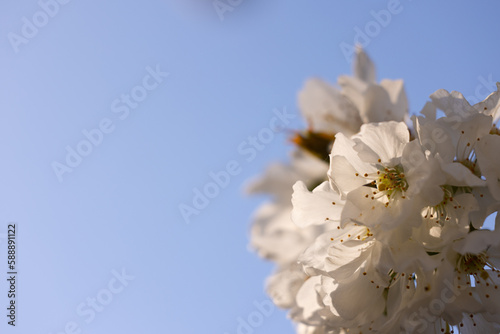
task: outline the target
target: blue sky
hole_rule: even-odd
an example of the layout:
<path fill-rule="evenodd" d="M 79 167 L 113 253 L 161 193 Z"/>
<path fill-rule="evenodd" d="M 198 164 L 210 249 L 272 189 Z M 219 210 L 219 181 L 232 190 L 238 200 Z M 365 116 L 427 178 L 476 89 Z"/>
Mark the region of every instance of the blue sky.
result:
<path fill-rule="evenodd" d="M 3 315 L 0 329 L 15 333 L 150 333 L 237 333 L 241 318 L 247 322 L 260 310 L 255 304 L 265 304 L 264 280 L 273 268 L 247 249 L 250 215 L 265 198 L 247 198 L 243 193 L 244 184 L 272 161 L 288 159 L 287 131 L 274 136 L 252 155 L 240 153 L 269 123 L 277 111 L 293 114 L 287 129 L 303 127 L 296 105 L 296 95 L 306 79 L 315 75 L 334 83 L 338 75 L 351 73 L 350 64 L 340 46 L 362 42 L 377 66 L 378 78 L 404 78 L 412 112 L 418 112 L 432 92 L 440 88 L 460 91 L 472 99 L 484 99 L 500 76 L 500 50 L 496 42 L 498 2 L 392 0 L 388 1 L 244 1 L 219 16 L 211 1 L 194 0 L 130 1 L 19 0 L 0 3 L 0 75 L 0 154 L 5 158 L 0 166 L 0 242 L 0 261 L 6 263 L 5 235 L 9 221 L 18 223 L 18 326 L 11 328 Z M 226 169 L 231 162 L 233 172 L 224 188 L 186 222 L 179 210 L 179 204 L 191 205 L 196 192 L 212 180 L 210 175 Z M 251 329 L 255 333 L 294 333 L 283 312 L 276 310 Z M 86 154 L 71 167 L 65 162 L 69 151 L 79 149 Z M 97 143 L 88 147 L 85 132 Z M 0 284 L 0 293 L 5 296 L 7 284 Z M 58 174 L 53 167 L 67 165 Z"/>

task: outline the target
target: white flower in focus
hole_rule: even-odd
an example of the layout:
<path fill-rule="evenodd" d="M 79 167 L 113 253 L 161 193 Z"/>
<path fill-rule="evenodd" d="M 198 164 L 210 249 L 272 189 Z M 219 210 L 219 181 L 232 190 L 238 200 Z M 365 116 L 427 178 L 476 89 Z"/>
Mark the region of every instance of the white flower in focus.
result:
<path fill-rule="evenodd" d="M 500 132 L 496 126 L 500 116 L 500 98 L 499 83 L 497 83 L 497 91 L 493 92 L 483 101 L 472 106 L 467 101 L 461 93 L 454 91 L 450 93 L 442 89 L 435 92 L 431 97 L 433 104 L 446 113 L 447 117 L 443 118 L 441 122 L 452 140 L 455 150 L 455 160 L 467 167 L 471 172 L 479 177 L 483 175 L 486 180 L 487 186 L 496 200 L 500 200 L 500 184 L 499 179 L 500 175 L 499 168 L 495 168 L 498 164 L 498 149 L 500 149 L 500 141 L 498 140 Z"/>
<path fill-rule="evenodd" d="M 316 326 L 325 326 L 329 329 L 346 329 L 359 331 L 390 332 L 404 326 L 409 333 L 416 329 L 405 322 L 405 315 L 431 302 L 446 286 L 442 284 L 447 280 L 454 282 L 457 270 L 461 269 L 460 259 L 465 259 L 455 249 L 450 256 L 450 245 L 459 245 L 461 240 L 468 240 L 467 263 L 485 264 L 470 254 L 472 245 L 481 245 L 480 249 L 490 248 L 490 259 L 494 259 L 490 242 L 483 238 L 481 242 L 473 241 L 476 235 L 488 235 L 486 231 L 471 231 L 470 216 L 479 207 L 471 188 L 484 189 L 484 183 L 476 181 L 477 176 L 460 162 L 451 162 L 463 167 L 469 174 L 449 168 L 437 152 L 433 155 L 421 145 L 424 135 L 409 143 L 409 129 L 403 123 L 389 122 L 363 125 L 360 133 L 349 138 L 338 133 L 332 152 L 329 176 L 333 187 L 343 195 L 346 204 L 340 198 L 333 201 L 335 192 L 324 183 L 310 193 L 300 181 L 294 187 L 292 216 L 296 224 L 307 226 L 325 224 L 326 230 L 298 259 L 310 277 L 297 294 L 298 309 L 293 314 L 294 320 Z M 444 309 L 432 327 L 442 329 L 457 325 L 465 326 L 464 314 L 482 314 L 481 304 L 487 304 L 486 300 L 479 303 L 477 294 L 496 296 L 494 292 L 487 293 L 483 288 L 494 289 L 498 285 L 495 278 L 473 293 L 473 299 L 465 294 Z M 496 325 L 496 320 L 483 316 L 483 328 Z M 452 292 L 461 291 L 455 285 Z M 486 267 L 482 272 L 494 271 Z M 339 211 L 336 204 L 343 203 Z M 462 277 L 464 282 L 471 274 Z M 451 255 L 455 262 L 448 260 Z M 474 282 L 482 282 L 476 278 Z"/>
<path fill-rule="evenodd" d="M 342 222 L 355 221 L 370 227 L 381 226 L 392 228 L 402 224 L 410 228 L 421 221 L 418 214 L 423 206 L 439 204 L 444 196 L 439 184 L 444 181 L 437 171 L 437 164 L 427 159 L 416 142 L 409 143 L 409 131 L 405 123 L 389 122 L 367 124 L 362 126 L 360 133 L 348 138 L 342 134 L 338 134 L 332 150 L 330 168 L 328 174 L 333 188 L 338 189 L 347 202 L 342 214 Z M 413 156 L 420 153 L 418 160 Z"/>
<path fill-rule="evenodd" d="M 490 329 L 498 329 L 500 325 L 500 272 L 497 267 L 500 263 L 500 251 L 499 219 L 497 218 L 495 231 L 475 230 L 461 238 L 447 244 L 447 248 L 440 253 L 432 256 L 442 259 L 440 265 L 434 270 L 417 274 L 418 280 L 417 291 L 408 306 L 408 319 L 403 319 L 402 324 L 408 333 L 446 329 L 455 326 L 465 333 L 480 333 L 480 329 L 488 333 L 498 333 Z"/>
<path fill-rule="evenodd" d="M 397 232 L 392 233 L 395 250 L 399 246 L 403 247 L 399 257 L 394 257 L 390 248 L 377 240 L 378 230 L 372 231 L 369 227 L 352 223 L 341 226 L 338 221 L 340 214 L 336 207 L 343 204 L 338 197 L 334 204 L 330 202 L 336 193 L 328 187 L 326 182 L 308 194 L 303 185 L 299 181 L 294 187 L 293 201 L 294 205 L 292 215 L 295 222 L 303 224 L 313 224 L 323 221 L 327 230 L 299 257 L 299 261 L 304 267 L 307 274 L 311 276 L 297 293 L 297 309 L 291 313 L 295 320 L 311 325 L 324 325 L 330 328 L 378 329 L 394 325 L 388 318 L 395 318 L 414 290 L 406 281 L 404 272 L 396 272 L 394 268 L 405 270 L 410 267 L 413 257 L 427 257 L 424 251 L 395 240 L 399 236 Z M 401 298 L 402 293 L 408 296 Z M 379 233 L 384 236 L 384 230 Z"/>
<path fill-rule="evenodd" d="M 425 209 L 424 218 L 434 219 L 441 224 L 442 217 L 447 222 L 455 222 L 462 226 L 469 225 L 469 221 L 476 228 L 480 228 L 487 216 L 496 211 L 497 205 L 495 200 L 486 187 L 487 183 L 484 179 L 476 157 L 479 153 L 479 144 L 484 139 L 484 135 L 489 129 L 491 117 L 480 114 L 470 116 L 467 123 L 454 122 L 446 117 L 435 120 L 435 115 L 426 114 L 425 118 L 421 116 L 412 118 L 417 134 L 416 138 L 429 160 L 433 159 L 439 162 L 438 170 L 434 173 L 441 175 L 444 180 L 439 184 L 444 192 L 443 200 L 439 205 Z"/>

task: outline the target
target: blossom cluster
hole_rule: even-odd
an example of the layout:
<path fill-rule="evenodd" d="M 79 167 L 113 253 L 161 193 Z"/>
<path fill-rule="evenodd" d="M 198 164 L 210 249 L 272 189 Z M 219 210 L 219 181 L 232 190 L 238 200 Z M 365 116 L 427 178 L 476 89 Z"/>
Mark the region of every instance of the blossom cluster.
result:
<path fill-rule="evenodd" d="M 418 115 L 409 116 L 406 94 L 402 80 L 375 80 L 375 67 L 364 51 L 358 48 L 354 65 L 354 76 L 340 76 L 336 87 L 316 78 L 307 81 L 297 100 L 309 128 L 291 139 L 296 145 L 289 164 L 275 164 L 250 185 L 250 192 L 272 194 L 272 201 L 261 206 L 255 214 L 251 232 L 251 246 L 264 258 L 274 261 L 277 267 L 267 283 L 267 290 L 276 305 L 288 310 L 299 334 L 385 333 L 500 333 L 500 218 L 496 219 L 494 230 L 482 226 L 500 209 L 500 131 L 496 125 L 500 115 L 500 86 L 482 102 L 472 105 L 457 91 L 436 90 Z"/>

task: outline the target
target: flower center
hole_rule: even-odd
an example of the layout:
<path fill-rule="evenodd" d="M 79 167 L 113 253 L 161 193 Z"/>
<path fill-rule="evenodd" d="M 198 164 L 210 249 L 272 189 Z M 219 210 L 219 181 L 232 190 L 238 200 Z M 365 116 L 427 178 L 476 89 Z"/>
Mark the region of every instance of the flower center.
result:
<path fill-rule="evenodd" d="M 405 175 L 403 172 L 403 167 L 400 165 L 393 167 L 386 167 L 380 170 L 379 176 L 376 180 L 376 186 L 379 191 L 384 193 L 391 199 L 397 194 L 404 195 L 408 188 L 408 184 L 406 180 Z"/>
<path fill-rule="evenodd" d="M 486 280 L 489 278 L 489 275 L 485 268 L 485 267 L 489 266 L 486 255 L 484 254 L 464 254 L 459 258 L 458 263 L 458 269 L 466 274 L 475 277 L 477 281 L 481 279 Z"/>

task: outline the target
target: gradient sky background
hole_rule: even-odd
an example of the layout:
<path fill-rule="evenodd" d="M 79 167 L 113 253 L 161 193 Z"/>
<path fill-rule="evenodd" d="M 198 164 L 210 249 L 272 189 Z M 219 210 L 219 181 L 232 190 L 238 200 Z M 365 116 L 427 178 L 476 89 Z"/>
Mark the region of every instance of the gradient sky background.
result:
<path fill-rule="evenodd" d="M 247 249 L 250 215 L 265 198 L 247 198 L 243 193 L 244 184 L 274 160 L 286 161 L 290 146 L 286 144 L 287 133 L 279 134 L 249 163 L 236 147 L 268 125 L 274 108 L 285 108 L 297 115 L 296 94 L 308 77 L 317 76 L 334 83 L 338 75 L 351 73 L 351 68 L 340 47 L 341 43 L 354 44 L 356 30 L 375 20 L 372 11 L 386 10 L 390 1 L 328 1 L 245 0 L 220 20 L 210 1 L 195 0 L 113 1 L 69 1 L 16 52 L 7 38 L 10 32 L 21 35 L 24 16 L 31 20 L 41 8 L 36 0 L 2 1 L 0 5 L 0 144 L 0 237 L 6 232 L 8 222 L 18 222 L 18 323 L 14 329 L 6 324 L 7 282 L 0 283 L 0 331 L 11 333 L 63 333 L 66 325 L 74 321 L 84 333 L 196 333 L 237 334 L 238 316 L 244 319 L 257 310 L 252 303 L 265 301 L 264 280 L 273 268 Z M 500 80 L 498 33 L 499 2 L 400 0 L 400 11 L 366 43 L 366 49 L 377 66 L 378 78 L 404 78 L 412 112 L 418 112 L 436 89 L 460 90 L 466 96 L 481 100 L 494 88 L 487 82 Z M 192 202 L 194 188 L 202 188 L 210 179 L 209 173 L 222 170 L 231 159 L 240 163 L 241 173 L 231 178 L 230 184 L 187 224 L 179 212 L 179 204 Z M 64 163 L 67 145 L 74 149 L 85 138 L 81 131 L 94 129 L 107 117 L 115 128 L 60 183 L 51 166 L 54 161 Z M 142 83 L 147 68 L 158 66 L 170 75 L 123 120 L 110 108 L 113 101 Z M 106 290 L 115 270 L 123 270 L 135 277 L 89 324 L 77 312 L 78 305 Z M 283 311 L 274 311 L 253 333 L 294 333 Z M 6 276 L 5 238 L 0 241 L 0 277 Z M 293 130 L 304 126 L 299 116 L 288 127 Z"/>

